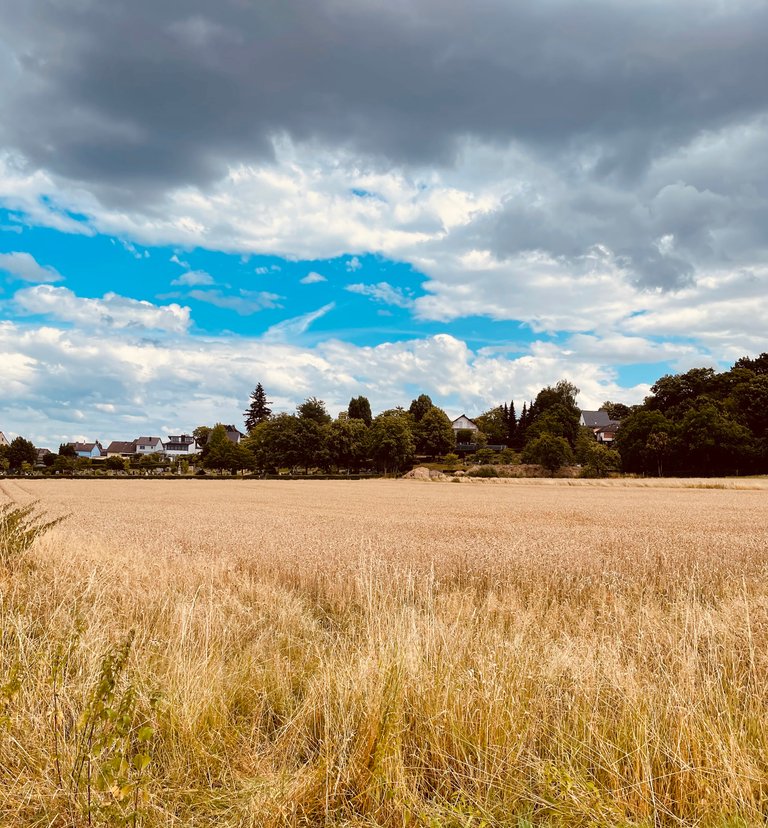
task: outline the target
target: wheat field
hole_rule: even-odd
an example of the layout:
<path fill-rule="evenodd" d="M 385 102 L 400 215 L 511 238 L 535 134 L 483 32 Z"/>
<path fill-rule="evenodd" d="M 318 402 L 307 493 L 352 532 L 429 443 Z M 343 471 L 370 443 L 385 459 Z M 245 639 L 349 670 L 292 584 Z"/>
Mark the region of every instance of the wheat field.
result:
<path fill-rule="evenodd" d="M 0 504 L 32 504 L 51 518 L 68 515 L 22 555 L 0 566 L 0 826 L 276 826 L 474 828 L 497 826 L 765 826 L 768 813 L 768 492 L 764 481 L 723 482 L 715 489 L 680 483 L 548 481 L 458 485 L 397 481 L 9 481 L 0 482 Z"/>

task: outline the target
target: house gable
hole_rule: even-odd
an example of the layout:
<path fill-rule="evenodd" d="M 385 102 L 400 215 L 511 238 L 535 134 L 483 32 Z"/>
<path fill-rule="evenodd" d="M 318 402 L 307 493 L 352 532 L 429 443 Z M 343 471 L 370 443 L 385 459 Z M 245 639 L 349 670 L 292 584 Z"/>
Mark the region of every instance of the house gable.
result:
<path fill-rule="evenodd" d="M 464 414 L 462 414 L 451 423 L 452 427 L 454 431 L 465 430 L 479 431 L 479 428 L 476 423 Z"/>

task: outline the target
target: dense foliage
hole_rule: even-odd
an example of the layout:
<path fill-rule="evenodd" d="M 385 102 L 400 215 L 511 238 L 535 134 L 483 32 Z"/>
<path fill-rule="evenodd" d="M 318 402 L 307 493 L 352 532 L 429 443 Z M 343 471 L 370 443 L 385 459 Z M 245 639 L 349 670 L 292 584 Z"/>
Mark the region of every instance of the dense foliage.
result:
<path fill-rule="evenodd" d="M 768 353 L 754 359 L 742 358 L 728 371 L 718 373 L 710 368 L 696 368 L 681 374 L 664 376 L 655 383 L 643 405 L 634 408 L 621 424 L 616 441 L 624 471 L 647 474 L 720 475 L 768 472 Z"/>

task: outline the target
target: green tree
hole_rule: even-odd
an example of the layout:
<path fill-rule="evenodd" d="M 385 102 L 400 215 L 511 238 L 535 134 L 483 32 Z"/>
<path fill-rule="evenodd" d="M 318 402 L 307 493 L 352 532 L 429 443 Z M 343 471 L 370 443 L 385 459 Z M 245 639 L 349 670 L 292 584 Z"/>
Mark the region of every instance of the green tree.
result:
<path fill-rule="evenodd" d="M 768 353 L 762 353 L 756 358 L 743 357 L 737 360 L 733 368 L 745 368 L 758 375 L 768 375 Z"/>
<path fill-rule="evenodd" d="M 244 412 L 246 432 L 249 432 L 258 424 L 269 418 L 271 414 L 271 408 L 272 402 L 267 400 L 266 394 L 261 383 L 258 383 L 256 387 L 250 396 L 251 402 L 248 409 Z"/>
<path fill-rule="evenodd" d="M 660 378 L 651 388 L 651 395 L 645 399 L 645 407 L 651 411 L 659 411 L 669 418 L 677 420 L 681 419 L 689 408 L 694 405 L 698 398 L 709 393 L 716 383 L 715 372 L 712 368 L 694 368 L 685 373 L 677 375 L 666 375 Z"/>
<path fill-rule="evenodd" d="M 212 430 L 212 428 L 204 425 L 200 425 L 193 430 L 192 434 L 201 450 L 205 448 Z"/>
<path fill-rule="evenodd" d="M 731 396 L 731 413 L 733 417 L 748 428 L 756 438 L 768 438 L 768 374 L 755 374 L 750 372 L 733 388 Z"/>
<path fill-rule="evenodd" d="M 664 460 L 671 450 L 672 444 L 669 434 L 664 431 L 656 431 L 649 434 L 645 444 L 645 451 L 647 456 L 651 457 L 655 461 L 658 477 L 663 477 Z"/>
<path fill-rule="evenodd" d="M 576 461 L 583 466 L 588 464 L 591 451 L 593 446 L 598 444 L 593 430 L 588 427 L 580 427 L 579 432 L 574 449 L 575 457 Z"/>
<path fill-rule="evenodd" d="M 296 464 L 304 467 L 305 474 L 309 473 L 310 468 L 318 466 L 324 463 L 325 433 L 326 423 L 319 422 L 313 417 L 298 417 L 294 434 L 294 448 Z"/>
<path fill-rule="evenodd" d="M 227 436 L 226 427 L 222 424 L 218 424 L 211 430 L 209 438 L 201 454 L 203 468 L 215 470 L 221 474 L 223 470 L 231 469 L 235 461 L 234 443 Z"/>
<path fill-rule="evenodd" d="M 105 468 L 112 471 L 125 471 L 128 464 L 126 459 L 119 456 L 110 456 L 105 461 Z"/>
<path fill-rule="evenodd" d="M 65 474 L 70 473 L 74 470 L 75 459 L 66 455 L 57 455 L 52 468 L 56 472 Z"/>
<path fill-rule="evenodd" d="M 438 456 L 448 453 L 455 447 L 455 437 L 450 420 L 443 410 L 434 406 L 424 414 L 414 427 L 414 435 L 416 443 L 416 451 L 433 459 Z"/>
<path fill-rule="evenodd" d="M 623 420 L 616 434 L 615 447 L 620 454 L 623 468 L 626 472 L 649 474 L 659 473 L 671 451 L 675 432 L 675 425 L 659 411 L 652 411 L 642 408 L 633 412 Z M 664 440 L 648 440 L 655 434 L 664 434 Z"/>
<path fill-rule="evenodd" d="M 58 455 L 60 456 L 74 458 L 78 456 L 74 447 L 71 443 L 61 443 L 58 450 Z"/>
<path fill-rule="evenodd" d="M 320 425 L 324 425 L 331 422 L 331 417 L 328 413 L 324 401 L 313 396 L 307 399 L 297 407 L 298 418 L 302 420 L 310 420 Z"/>
<path fill-rule="evenodd" d="M 241 473 L 253 470 L 255 466 L 255 459 L 253 455 L 244 445 L 231 443 L 232 449 L 230 453 L 230 460 L 228 468 L 232 474 Z"/>
<path fill-rule="evenodd" d="M 527 431 L 531 421 L 531 416 L 528 405 L 524 402 L 515 432 L 515 438 L 514 447 L 516 450 L 520 450 L 524 447 L 527 437 Z"/>
<path fill-rule="evenodd" d="M 612 420 L 620 421 L 631 413 L 630 407 L 622 403 L 618 403 L 609 401 L 605 401 L 600 407 L 600 410 L 605 411 Z"/>
<path fill-rule="evenodd" d="M 576 402 L 579 390 L 576 386 L 565 380 L 561 380 L 554 386 L 548 386 L 540 391 L 528 412 L 528 420 L 525 439 L 529 441 L 545 434 L 564 437 L 571 447 L 575 446 L 580 426 L 580 411 Z"/>
<path fill-rule="evenodd" d="M 583 465 L 582 476 L 594 478 L 604 477 L 608 476 L 611 472 L 618 471 L 621 467 L 621 458 L 617 451 L 593 440 L 592 444 L 587 452 L 586 461 Z"/>
<path fill-rule="evenodd" d="M 511 401 L 507 411 L 507 435 L 506 444 L 510 449 L 518 448 L 517 439 L 517 429 L 518 423 L 516 414 L 514 401 Z"/>
<path fill-rule="evenodd" d="M 33 443 L 20 436 L 16 436 L 10 443 L 8 447 L 7 458 L 9 462 L 9 466 L 11 470 L 20 470 L 23 463 L 30 463 L 33 467 L 37 460 L 37 451 Z"/>
<path fill-rule="evenodd" d="M 243 441 L 243 445 L 253 454 L 256 468 L 264 472 L 275 473 L 281 468 L 286 468 L 292 469 L 301 463 L 301 457 L 298 448 L 298 417 L 285 413 L 280 413 L 257 425 L 248 437 Z"/>
<path fill-rule="evenodd" d="M 481 431 L 487 435 L 488 441 L 492 444 L 507 444 L 509 433 L 509 415 L 503 406 L 497 406 L 474 418 Z"/>
<path fill-rule="evenodd" d="M 475 432 L 471 429 L 458 429 L 455 433 L 455 439 L 457 444 L 468 444 L 473 442 Z"/>
<path fill-rule="evenodd" d="M 92 467 L 93 464 L 91 458 L 87 457 L 77 457 L 75 461 L 75 467 L 76 471 L 81 472 L 89 471 Z"/>
<path fill-rule="evenodd" d="M 368 429 L 362 419 L 351 418 L 346 420 L 336 420 L 330 425 L 327 440 L 327 446 L 331 462 L 336 468 L 344 468 L 358 473 L 367 456 L 368 444 Z"/>
<path fill-rule="evenodd" d="M 718 475 L 734 473 L 750 465 L 754 448 L 752 435 L 749 430 L 721 412 L 715 404 L 703 398 L 688 409 L 678 428 L 678 439 L 679 461 L 684 471 L 707 475 Z"/>
<path fill-rule="evenodd" d="M 565 438 L 552 435 L 546 432 L 540 436 L 528 442 L 523 452 L 522 459 L 524 463 L 537 464 L 553 473 L 562 467 L 574 463 L 573 451 Z"/>
<path fill-rule="evenodd" d="M 426 394 L 422 394 L 412 401 L 409 408 L 409 413 L 413 418 L 414 422 L 419 423 L 424 416 L 433 408 L 433 403 L 430 397 Z"/>
<path fill-rule="evenodd" d="M 367 427 L 371 426 L 372 416 L 370 402 L 365 396 L 359 396 L 351 399 L 348 408 L 348 416 L 350 420 L 362 420 Z"/>
<path fill-rule="evenodd" d="M 411 418 L 402 416 L 398 413 L 385 413 L 379 415 L 373 420 L 370 431 L 370 455 L 379 468 L 386 474 L 391 471 L 398 472 L 412 459 L 415 449 L 415 442 L 409 422 Z"/>

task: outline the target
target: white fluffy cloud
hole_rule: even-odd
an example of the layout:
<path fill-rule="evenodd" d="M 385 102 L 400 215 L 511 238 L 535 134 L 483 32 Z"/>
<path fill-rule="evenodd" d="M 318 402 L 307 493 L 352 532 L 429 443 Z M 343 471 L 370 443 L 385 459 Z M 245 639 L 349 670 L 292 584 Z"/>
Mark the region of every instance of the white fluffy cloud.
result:
<path fill-rule="evenodd" d="M 26 252 L 12 252 L 7 254 L 0 254 L 0 272 L 5 271 L 13 278 L 28 282 L 39 283 L 50 283 L 59 281 L 63 279 L 62 275 L 53 267 L 40 265 L 32 255 Z"/>
<path fill-rule="evenodd" d="M 313 284 L 320 283 L 328 281 L 326 277 L 319 273 L 313 271 L 306 275 L 306 276 L 299 280 L 301 284 Z"/>
<path fill-rule="evenodd" d="M 139 337 L 128 328 L 113 329 L 107 337 L 92 329 L 88 318 L 82 326 L 69 329 L 0 322 L 0 359 L 4 367 L 4 432 L 23 433 L 41 446 L 72 438 L 131 439 L 141 432 L 168 433 L 218 421 L 237 421 L 254 384 L 261 381 L 278 407 L 288 410 L 310 394 L 325 398 L 332 412 L 345 408 L 351 396 L 368 395 L 375 411 L 411 401 L 407 388 L 415 387 L 429 394 L 452 414 L 477 413 L 494 404 L 514 398 L 520 403 L 534 396 L 542 386 L 566 377 L 578 378 L 583 406 L 595 406 L 608 397 L 639 402 L 648 387 L 621 388 L 613 369 L 605 364 L 594 342 L 573 341 L 564 353 L 546 343 L 536 343 L 520 357 L 472 350 L 463 341 L 446 334 L 372 347 L 359 347 L 336 340 L 324 341 L 311 348 L 290 343 L 291 338 L 331 308 L 327 306 L 274 328 L 272 334 L 259 338 L 204 338 L 172 333 L 158 339 Z M 653 345 L 634 337 L 631 346 L 642 357 L 653 351 Z"/>
<path fill-rule="evenodd" d="M 43 315 L 53 319 L 76 324 L 86 329 L 139 330 L 153 330 L 179 334 L 186 331 L 190 323 L 190 310 L 175 303 L 167 305 L 155 305 L 146 301 L 127 298 L 110 292 L 100 298 L 86 298 L 78 296 L 67 288 L 43 285 L 18 290 L 14 296 L 14 302 L 18 311 L 23 314 L 34 315 Z"/>
<path fill-rule="evenodd" d="M 235 168 L 205 191 L 187 186 L 170 191 L 162 211 L 141 212 L 103 207 L 91 196 L 6 158 L 0 164 L 0 197 L 34 221 L 71 232 L 101 232 L 128 237 L 144 245 L 165 244 L 313 259 L 349 253 L 346 268 L 351 273 L 362 267 L 359 255 L 371 251 L 413 264 L 413 296 L 384 282 L 354 284 L 348 289 L 412 310 L 418 318 L 447 322 L 470 315 L 521 322 L 538 331 L 642 333 L 650 337 L 685 336 L 698 345 L 725 344 L 720 359 L 765 348 L 765 337 L 732 324 L 734 319 L 757 319 L 750 311 L 759 286 L 749 289 L 765 258 L 757 228 L 768 213 L 768 197 L 751 182 L 760 182 L 759 170 L 736 165 L 724 148 L 736 144 L 741 158 L 768 144 L 768 124 L 758 121 L 746 128 L 728 127 L 658 157 L 632 187 L 617 188 L 578 172 L 590 159 L 576 157 L 563 167 L 544 164 L 533 154 L 513 144 L 501 149 L 468 144 L 453 169 L 378 170 L 343 152 L 278 142 L 274 162 Z M 208 290 L 195 292 L 194 298 L 250 314 L 279 301 L 277 294 L 257 293 L 232 297 Z M 66 218 L 73 212 L 90 217 L 85 224 Z M 739 207 L 736 213 L 723 207 L 726 196 Z M 303 281 L 319 281 L 311 272 Z M 175 280 L 188 284 L 193 275 Z"/>

